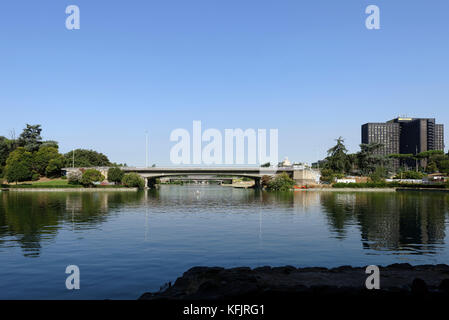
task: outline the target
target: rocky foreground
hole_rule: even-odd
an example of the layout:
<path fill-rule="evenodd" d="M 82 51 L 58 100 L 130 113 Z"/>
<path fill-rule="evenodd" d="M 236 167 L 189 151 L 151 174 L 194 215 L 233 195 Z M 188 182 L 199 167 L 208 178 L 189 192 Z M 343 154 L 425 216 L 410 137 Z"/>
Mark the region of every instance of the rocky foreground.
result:
<path fill-rule="evenodd" d="M 366 268 L 345 266 L 331 269 L 314 267 L 315 268 L 296 268 L 292 266 L 278 267 L 263 267 L 252 269 L 246 267 L 227 269 L 219 267 L 194 267 L 187 271 L 172 285 L 168 284 L 158 292 L 143 294 L 139 299 L 156 301 L 165 300 L 176 300 L 180 301 L 195 300 L 222 300 L 246 297 L 257 298 L 304 296 L 327 295 L 348 295 L 381 294 L 406 296 L 427 295 L 449 295 L 449 266 L 444 264 L 413 266 L 406 264 L 394 264 L 384 267 L 380 267 L 380 290 L 367 290 L 365 286 L 366 279 L 371 275 L 365 273 Z"/>

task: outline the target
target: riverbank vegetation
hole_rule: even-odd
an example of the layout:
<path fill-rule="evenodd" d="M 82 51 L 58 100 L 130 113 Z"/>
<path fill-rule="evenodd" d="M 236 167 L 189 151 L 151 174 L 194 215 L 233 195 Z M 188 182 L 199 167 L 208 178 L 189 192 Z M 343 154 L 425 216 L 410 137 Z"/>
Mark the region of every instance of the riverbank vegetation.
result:
<path fill-rule="evenodd" d="M 284 172 L 272 178 L 265 176 L 262 179 L 262 186 L 267 188 L 267 190 L 278 191 L 286 191 L 290 190 L 294 187 L 295 183 L 295 182 L 292 178 L 291 179 L 287 173 Z"/>
<path fill-rule="evenodd" d="M 85 167 L 112 166 L 115 165 L 110 162 L 106 155 L 93 150 L 77 149 L 64 154 L 60 154 L 58 143 L 52 140 L 43 140 L 41 134 L 42 130 L 41 125 L 31 125 L 27 124 L 17 139 L 13 131 L 10 135 L 10 138 L 0 136 L 0 177 L 10 183 L 15 183 L 27 181 L 37 181 L 42 178 L 59 178 L 63 167 Z"/>
<path fill-rule="evenodd" d="M 421 179 L 428 174 L 439 173 L 445 175 L 449 175 L 449 155 L 440 150 L 433 150 L 419 153 L 415 155 L 411 154 L 398 154 L 382 155 L 381 149 L 384 147 L 381 143 L 360 144 L 360 151 L 353 153 L 349 153 L 344 143 L 344 139 L 340 136 L 336 141 L 336 145 L 330 148 L 327 152 L 327 157 L 323 160 L 319 161 L 315 166 L 320 168 L 321 172 L 321 181 L 325 183 L 333 183 L 338 179 L 348 176 L 361 176 L 370 178 L 368 183 L 374 185 L 384 185 L 387 178 L 402 179 Z M 369 185 L 364 183 L 358 183 L 359 187 L 369 187 Z M 348 188 L 350 184 L 341 184 Z"/>

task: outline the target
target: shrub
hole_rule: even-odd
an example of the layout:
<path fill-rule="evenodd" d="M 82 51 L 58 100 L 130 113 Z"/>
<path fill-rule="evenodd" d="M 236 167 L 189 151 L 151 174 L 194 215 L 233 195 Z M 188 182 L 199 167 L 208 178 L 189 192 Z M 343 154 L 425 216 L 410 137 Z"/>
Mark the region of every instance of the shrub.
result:
<path fill-rule="evenodd" d="M 124 185 L 127 187 L 136 187 L 140 189 L 144 189 L 145 185 L 144 179 L 141 177 L 136 173 L 128 173 L 123 176 L 122 183 Z"/>
<path fill-rule="evenodd" d="M 424 176 L 424 174 L 420 172 L 412 171 L 405 171 L 400 173 L 399 173 L 394 176 L 394 179 L 422 179 Z"/>
<path fill-rule="evenodd" d="M 376 167 L 375 171 L 369 176 L 371 181 L 374 183 L 380 183 L 385 182 L 385 178 L 387 177 L 387 170 L 383 167 Z"/>
<path fill-rule="evenodd" d="M 33 181 L 38 181 L 40 178 L 40 176 L 38 172 L 34 171 L 33 172 L 31 179 Z"/>
<path fill-rule="evenodd" d="M 119 168 L 117 167 L 113 167 L 108 170 L 108 180 L 109 182 L 113 182 L 116 184 L 120 184 L 124 176 L 124 172 Z"/>
<path fill-rule="evenodd" d="M 283 172 L 282 174 L 278 175 L 268 182 L 268 190 L 286 191 L 290 190 L 295 184 L 294 180 L 289 177 L 287 173 Z"/>
<path fill-rule="evenodd" d="M 67 176 L 68 184 L 76 185 L 80 184 L 80 183 L 82 176 L 82 172 L 79 170 L 75 170 L 77 171 L 72 171 L 68 172 Z"/>
<path fill-rule="evenodd" d="M 55 159 L 51 159 L 48 164 L 45 171 L 47 177 L 52 178 L 56 178 L 61 176 L 61 169 L 63 166 L 63 159 L 61 158 L 57 158 Z"/>
<path fill-rule="evenodd" d="M 271 181 L 271 177 L 267 175 L 263 175 L 265 176 L 262 176 L 261 181 L 261 186 L 264 187 L 268 187 L 269 182 Z"/>
<path fill-rule="evenodd" d="M 104 176 L 101 173 L 101 172 L 95 169 L 87 169 L 82 175 L 80 182 L 83 186 L 88 187 L 92 186 L 94 183 L 95 182 L 100 182 L 104 180 Z"/>

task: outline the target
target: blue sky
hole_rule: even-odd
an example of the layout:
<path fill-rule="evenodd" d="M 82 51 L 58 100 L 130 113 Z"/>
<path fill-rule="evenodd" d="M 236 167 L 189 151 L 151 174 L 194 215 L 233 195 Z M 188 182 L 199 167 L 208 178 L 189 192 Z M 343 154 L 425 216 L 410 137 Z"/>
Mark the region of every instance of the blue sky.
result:
<path fill-rule="evenodd" d="M 170 132 L 177 128 L 192 129 L 192 120 L 201 120 L 204 128 L 256 128 L 279 128 L 279 156 L 298 161 L 310 162 L 322 157 L 338 136 L 345 138 L 350 151 L 357 151 L 360 140 L 360 125 L 366 122 L 385 121 L 404 114 L 416 117 L 437 117 L 437 122 L 446 124 L 446 144 L 449 137 L 449 4 L 448 0 L 418 1 L 372 1 L 226 0 L 108 1 L 79 0 L 35 1 L 14 0 L 0 3 L 0 135 L 7 136 L 12 128 L 19 134 L 26 123 L 42 124 L 44 138 L 58 140 L 62 153 L 74 148 L 91 148 L 107 154 L 112 161 L 143 166 L 145 162 L 145 130 L 150 131 L 150 163 L 169 164 L 169 152 L 174 143 L 169 141 Z M 81 29 L 69 31 L 65 27 L 65 7 L 72 4 L 78 5 L 81 12 Z M 365 8 L 371 4 L 380 6 L 381 30 L 367 30 Z"/>

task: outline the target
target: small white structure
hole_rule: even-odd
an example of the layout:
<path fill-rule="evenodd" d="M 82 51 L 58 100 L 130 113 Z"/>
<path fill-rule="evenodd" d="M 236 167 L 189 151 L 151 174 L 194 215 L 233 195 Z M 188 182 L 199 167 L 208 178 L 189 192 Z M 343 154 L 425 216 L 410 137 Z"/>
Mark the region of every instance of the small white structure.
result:
<path fill-rule="evenodd" d="M 356 179 L 352 178 L 341 178 L 343 179 L 338 179 L 337 178 L 336 183 L 347 183 L 345 184 L 352 183 L 356 183 Z"/>
<path fill-rule="evenodd" d="M 282 162 L 282 166 L 284 167 L 288 167 L 292 166 L 291 162 L 289 161 L 288 157 L 285 157 L 284 161 Z"/>

